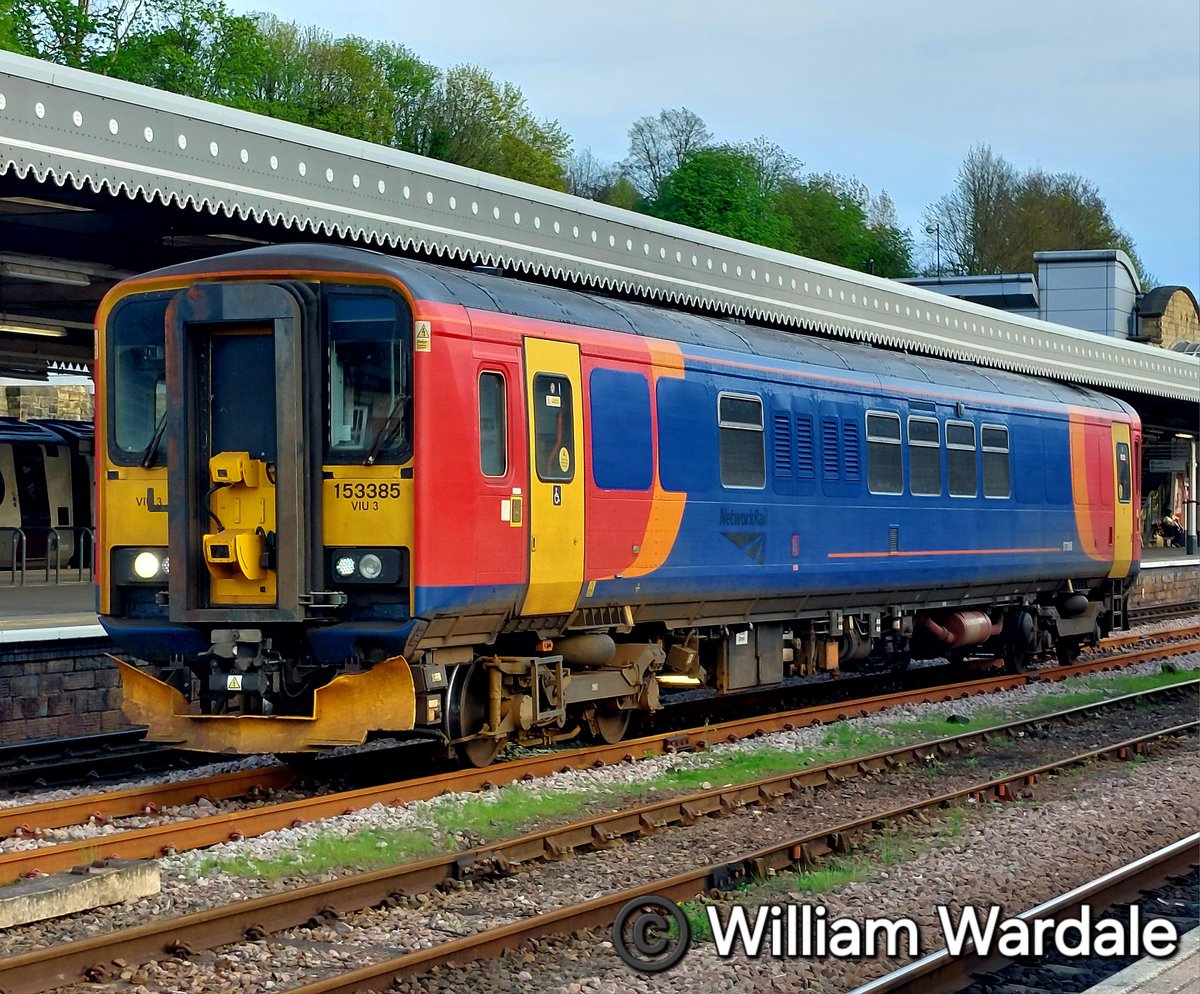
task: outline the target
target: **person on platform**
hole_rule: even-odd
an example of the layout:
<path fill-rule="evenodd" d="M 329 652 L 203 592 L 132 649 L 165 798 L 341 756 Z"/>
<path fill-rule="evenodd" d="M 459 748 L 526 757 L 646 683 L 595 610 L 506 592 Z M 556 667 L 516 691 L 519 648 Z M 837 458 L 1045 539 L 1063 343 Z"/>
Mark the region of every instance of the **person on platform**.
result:
<path fill-rule="evenodd" d="M 1184 531 L 1180 524 L 1173 514 L 1172 509 L 1168 508 L 1161 521 L 1161 530 L 1167 545 L 1173 547 L 1184 547 Z"/>

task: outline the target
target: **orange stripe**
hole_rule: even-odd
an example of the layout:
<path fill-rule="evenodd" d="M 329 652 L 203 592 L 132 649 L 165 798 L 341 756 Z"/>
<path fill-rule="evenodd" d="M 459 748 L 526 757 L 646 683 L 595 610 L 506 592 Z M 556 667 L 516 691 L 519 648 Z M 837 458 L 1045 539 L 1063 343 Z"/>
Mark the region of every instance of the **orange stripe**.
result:
<path fill-rule="evenodd" d="M 840 552 L 827 554 L 827 558 L 881 558 L 925 556 L 974 555 L 1028 554 L 1037 553 L 1061 553 L 1062 549 L 1055 547 L 1041 548 L 979 549 L 947 550 L 927 550 L 907 552 Z"/>
<path fill-rule="evenodd" d="M 638 577 L 648 575 L 661 567 L 668 557 L 677 538 L 687 499 L 687 493 L 666 491 L 662 486 L 659 475 L 660 455 L 658 448 L 657 404 L 651 407 L 655 469 L 651 508 L 639 552 L 635 560 L 624 572 L 625 577 Z M 684 377 L 684 359 L 677 344 L 647 339 L 651 360 L 653 397 L 657 397 L 658 384 L 664 377 Z"/>

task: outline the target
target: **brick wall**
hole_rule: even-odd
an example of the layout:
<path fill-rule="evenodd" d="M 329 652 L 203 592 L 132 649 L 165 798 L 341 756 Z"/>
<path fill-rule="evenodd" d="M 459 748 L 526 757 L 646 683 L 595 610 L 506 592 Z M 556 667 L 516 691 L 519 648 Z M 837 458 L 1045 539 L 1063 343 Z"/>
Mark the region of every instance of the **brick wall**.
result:
<path fill-rule="evenodd" d="M 1146 318 L 1142 320 L 1141 334 L 1154 344 L 1169 349 L 1176 341 L 1200 342 L 1200 316 L 1187 293 L 1177 290 L 1171 297 L 1161 316 L 1153 318 Z"/>
<path fill-rule="evenodd" d="M 84 385 L 63 385 L 55 386 L 36 384 L 0 387 L 0 415 L 27 420 L 34 418 L 57 418 L 65 420 L 91 420 L 94 415 L 94 397 L 89 387 Z"/>
<path fill-rule="evenodd" d="M 121 711 L 122 696 L 117 669 L 102 651 L 89 648 L 87 654 L 76 657 L 62 650 L 30 649 L 0 653 L 0 743 L 6 744 L 30 740 L 62 737 L 116 730 L 129 726 Z"/>
<path fill-rule="evenodd" d="M 1200 564 L 1183 566 L 1142 569 L 1134 583 L 1130 598 L 1130 608 L 1134 610 L 1169 605 L 1194 603 L 1200 600 Z"/>

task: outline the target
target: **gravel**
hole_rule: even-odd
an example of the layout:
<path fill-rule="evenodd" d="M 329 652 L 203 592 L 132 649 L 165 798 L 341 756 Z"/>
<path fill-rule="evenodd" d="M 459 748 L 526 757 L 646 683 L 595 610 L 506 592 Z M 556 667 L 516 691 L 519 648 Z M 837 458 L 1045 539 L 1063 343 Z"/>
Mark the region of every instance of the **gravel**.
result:
<path fill-rule="evenodd" d="M 266 755 L 245 757 L 235 761 L 219 762 L 193 768 L 149 774 L 139 778 L 107 784 L 103 788 L 103 793 L 112 793 L 132 789 L 136 789 L 276 765 L 277 761 L 274 757 Z M 97 793 L 96 785 L 86 784 L 81 786 L 46 789 L 20 793 L 0 799 L 0 809 L 17 807 L 87 796 Z"/>
<path fill-rule="evenodd" d="M 784 841 L 818 825 L 827 825 L 911 800 L 915 792 L 933 794 L 986 779 L 990 765 L 1012 769 L 1021 762 L 1037 763 L 1053 749 L 1075 752 L 1102 737 L 1126 734 L 1121 724 L 1155 726 L 1157 716 L 1148 709 L 1130 709 L 1121 720 L 1106 720 L 1102 727 L 1077 726 L 1048 741 L 1032 738 L 1006 745 L 1003 756 L 986 755 L 947 762 L 928 775 L 919 771 L 863 779 L 785 801 L 772 811 L 747 809 L 721 822 L 708 821 L 566 863 L 537 864 L 518 876 L 495 884 L 415 897 L 403 908 L 361 914 L 317 929 L 299 929 L 268 942 L 229 947 L 186 964 L 168 962 L 129 972 L 153 990 L 227 990 L 233 972 L 249 990 L 267 990 L 293 982 L 302 971 L 307 979 L 441 941 L 576 900 L 653 879 L 683 850 L 693 865 L 724 861 L 731 853 L 773 839 Z M 262 882 L 203 876 L 192 880 L 192 893 L 156 901 L 93 916 L 109 920 L 89 922 L 85 932 L 100 931 L 131 910 L 134 918 L 184 911 L 186 903 L 201 894 L 233 901 L 259 892 Z M 43 934 L 42 941 L 58 941 L 77 932 L 77 921 L 56 939 Z M 524 989 L 551 989 L 535 981 Z M 1189 811 L 1186 823 L 1196 823 L 1195 810 Z M 585 983 L 587 975 L 563 983 Z M 1072 780 L 1064 777 L 1051 791 Z M 511 989 L 498 983 L 492 990 Z M 1184 712 L 1195 705 L 1178 705 Z M 563 953 L 573 963 L 577 957 Z"/>

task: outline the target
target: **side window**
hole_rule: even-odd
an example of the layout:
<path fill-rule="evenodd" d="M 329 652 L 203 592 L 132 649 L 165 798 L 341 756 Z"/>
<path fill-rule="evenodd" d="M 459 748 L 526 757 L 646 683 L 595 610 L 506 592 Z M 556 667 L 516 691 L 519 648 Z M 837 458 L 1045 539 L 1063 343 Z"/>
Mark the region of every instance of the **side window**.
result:
<path fill-rule="evenodd" d="M 899 415 L 891 413 L 869 413 L 866 417 L 868 488 L 871 493 L 882 494 L 899 494 L 903 492 L 903 482 L 901 424 Z"/>
<path fill-rule="evenodd" d="M 718 415 L 721 482 L 723 486 L 735 488 L 763 488 L 765 484 L 765 459 L 762 402 L 760 397 L 722 393 L 718 399 Z"/>
<path fill-rule="evenodd" d="M 976 442 L 975 425 L 968 422 L 955 422 L 947 421 L 946 427 L 947 464 L 949 491 L 950 496 L 963 497 L 977 497 Z"/>
<path fill-rule="evenodd" d="M 539 373 L 534 376 L 533 393 L 536 471 L 541 482 L 570 482 L 574 476 L 574 433 L 571 383 L 566 378 L 558 375 Z"/>
<path fill-rule="evenodd" d="M 1006 427 L 983 425 L 981 429 L 981 438 L 984 496 L 991 498 L 1008 498 L 1011 494 L 1010 452 L 1008 429 Z"/>
<path fill-rule="evenodd" d="M 1130 503 L 1132 498 L 1131 469 L 1129 446 L 1123 442 L 1118 442 L 1116 446 L 1117 468 L 1117 495 L 1119 503 Z"/>
<path fill-rule="evenodd" d="M 479 379 L 479 417 L 480 467 L 485 477 L 503 477 L 507 471 L 507 428 L 505 382 L 503 375 L 497 372 L 482 372 Z"/>
<path fill-rule="evenodd" d="M 910 482 L 912 494 L 920 496 L 940 496 L 942 492 L 940 424 L 937 419 L 913 416 L 908 419 Z"/>

